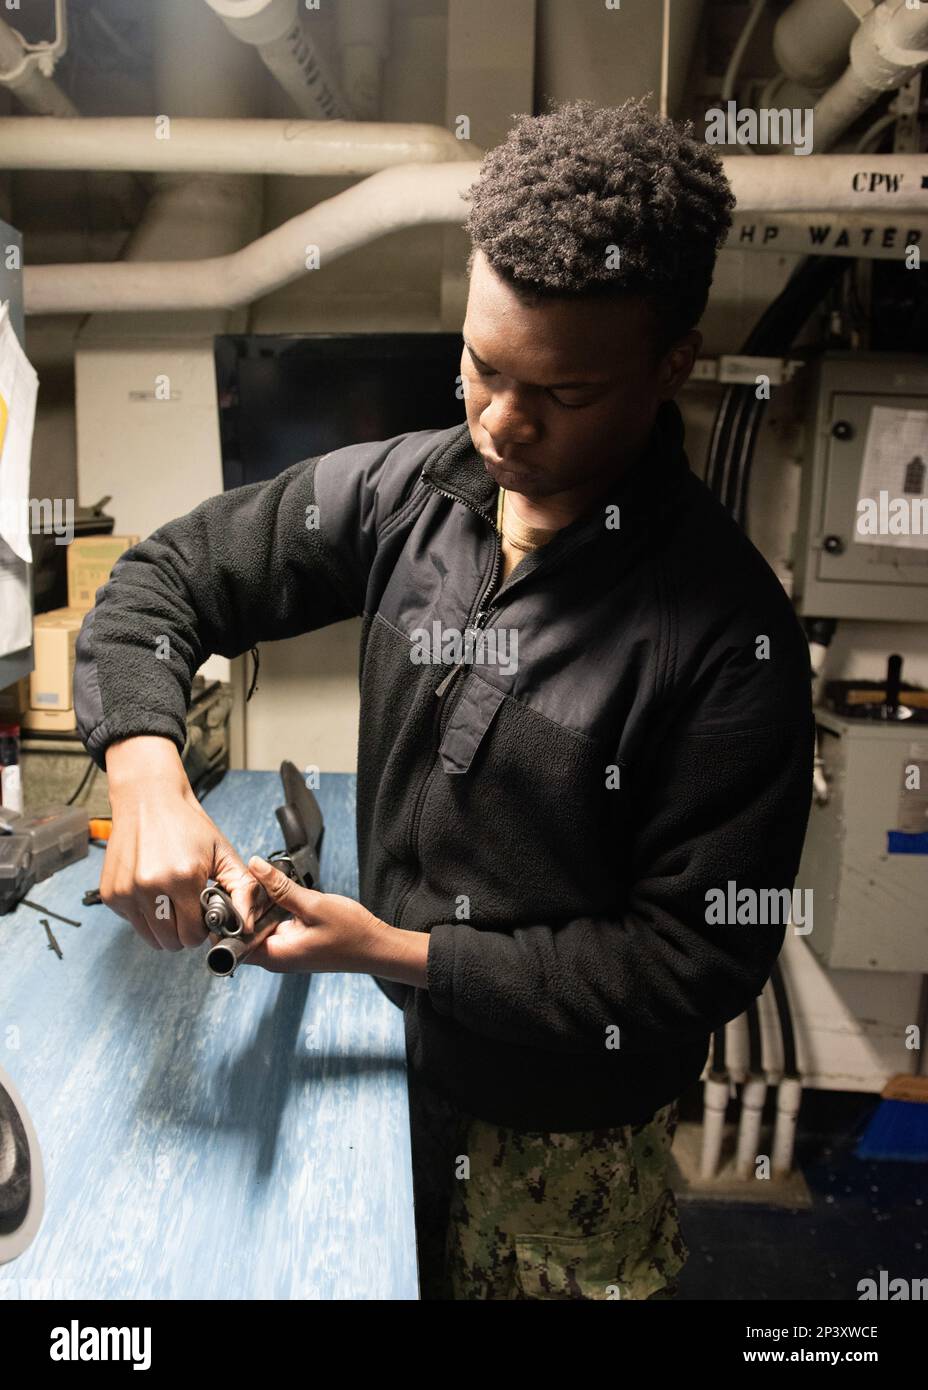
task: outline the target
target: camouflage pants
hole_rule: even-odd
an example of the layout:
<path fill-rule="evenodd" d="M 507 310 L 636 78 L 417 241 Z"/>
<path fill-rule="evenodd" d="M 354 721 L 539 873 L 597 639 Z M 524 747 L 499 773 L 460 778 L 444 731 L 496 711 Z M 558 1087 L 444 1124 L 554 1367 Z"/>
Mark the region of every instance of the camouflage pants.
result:
<path fill-rule="evenodd" d="M 674 1297 L 676 1277 L 690 1255 L 681 1233 L 675 1199 L 667 1183 L 667 1161 L 677 1122 L 677 1102 L 666 1105 L 644 1125 L 559 1133 L 525 1133 L 463 1115 L 442 1097 L 410 1078 L 410 1104 L 421 1295 L 423 1299 L 502 1300 L 535 1299 L 644 1299 Z"/>

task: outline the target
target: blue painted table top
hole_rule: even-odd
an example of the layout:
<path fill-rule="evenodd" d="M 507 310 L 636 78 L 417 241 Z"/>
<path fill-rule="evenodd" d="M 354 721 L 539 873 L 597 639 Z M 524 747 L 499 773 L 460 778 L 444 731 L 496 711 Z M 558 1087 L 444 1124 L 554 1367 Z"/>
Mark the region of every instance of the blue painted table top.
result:
<path fill-rule="evenodd" d="M 41 1281 L 42 1298 L 416 1299 L 418 1295 L 403 1019 L 369 975 L 278 975 L 243 965 L 232 980 L 211 977 L 202 951 L 155 952 L 105 906 L 82 907 L 81 894 L 98 883 L 103 852 L 93 845 L 88 858 L 34 887 L 28 897 L 82 923 L 80 929 L 49 919 L 64 959 L 49 949 L 39 913 L 22 906 L 0 920 L 0 1062 L 21 1094 L 37 1131 L 45 1165 L 45 1218 L 31 1247 L 0 1269 L 0 1281 Z M 273 809 L 284 799 L 277 773 L 231 772 L 206 798 L 204 807 L 243 857 L 283 847 Z M 317 794 L 326 822 L 321 869 L 323 888 L 357 898 L 354 776 L 322 773 Z"/>

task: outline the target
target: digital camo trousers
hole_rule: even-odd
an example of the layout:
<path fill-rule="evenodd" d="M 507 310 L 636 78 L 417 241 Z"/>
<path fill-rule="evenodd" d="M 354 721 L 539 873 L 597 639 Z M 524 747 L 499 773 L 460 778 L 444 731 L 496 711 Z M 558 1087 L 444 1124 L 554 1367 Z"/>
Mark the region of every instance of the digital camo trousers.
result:
<path fill-rule="evenodd" d="M 463 1115 L 442 1097 L 410 1078 L 410 1102 L 421 1295 L 423 1299 L 642 1299 L 674 1297 L 676 1277 L 690 1255 L 680 1229 L 676 1203 L 668 1182 L 668 1159 L 677 1121 L 676 1101 L 660 1109 L 647 1124 L 561 1133 L 526 1133 Z"/>

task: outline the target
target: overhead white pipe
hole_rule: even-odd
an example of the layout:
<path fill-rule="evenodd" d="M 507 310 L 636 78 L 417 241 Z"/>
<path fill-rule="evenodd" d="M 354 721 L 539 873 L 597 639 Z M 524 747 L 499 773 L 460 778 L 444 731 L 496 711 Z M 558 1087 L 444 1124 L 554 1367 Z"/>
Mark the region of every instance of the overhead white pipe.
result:
<path fill-rule="evenodd" d="M 876 155 L 842 154 L 799 156 L 784 153 L 752 161 L 739 156 L 725 157 L 722 162 L 736 199 L 738 212 L 777 210 L 787 212 L 822 212 L 827 215 L 849 212 L 928 212 L 928 187 L 922 187 L 926 158 L 922 155 Z"/>
<path fill-rule="evenodd" d="M 851 41 L 849 66 L 818 102 L 813 111 L 814 150 L 821 154 L 834 145 L 846 129 L 884 93 L 902 87 L 921 69 L 928 65 L 928 2 L 909 9 L 906 0 L 885 0 L 865 16 Z"/>
<path fill-rule="evenodd" d="M 0 18 L 0 82 L 10 90 L 25 107 L 40 116 L 71 118 L 79 116 L 78 109 L 52 79 L 41 72 L 34 59 L 27 52 L 18 34 L 4 20 Z"/>
<path fill-rule="evenodd" d="M 778 18 L 773 32 L 773 51 L 778 66 L 789 78 L 815 91 L 823 90 L 838 78 L 847 64 L 850 41 L 858 26 L 860 16 L 854 13 L 844 0 L 795 0 Z"/>
<path fill-rule="evenodd" d="M 803 255 L 824 254 L 867 259 L 899 259 L 909 245 L 916 245 L 928 252 L 928 208 L 922 214 L 878 215 L 844 212 L 834 216 L 830 210 L 787 213 L 776 211 L 761 214 L 737 212 L 725 246 L 729 249 Z"/>
<path fill-rule="evenodd" d="M 388 45 L 390 18 L 390 0 L 339 0 L 336 10 L 336 24 L 341 66 L 341 82 L 347 103 L 359 120 L 373 119 L 379 114 L 383 63 Z"/>
<path fill-rule="evenodd" d="M 235 37 L 255 47 L 265 65 L 303 115 L 326 119 L 349 119 L 353 114 L 311 31 L 311 16 L 296 0 L 205 0 Z"/>
<path fill-rule="evenodd" d="M 318 247 L 320 269 L 352 250 L 390 232 L 413 226 L 462 222 L 465 214 L 461 196 L 479 176 L 479 161 L 427 165 L 402 165 L 381 171 L 303 213 L 232 254 L 195 261 L 27 266 L 24 273 L 25 308 L 29 314 L 88 312 L 98 310 L 137 311 L 231 307 L 247 304 L 304 275 L 313 263 L 308 248 Z M 796 157 L 786 155 L 751 162 L 735 156 L 722 161 L 738 200 L 738 211 L 799 208 L 814 211 L 824 203 L 831 217 L 842 210 L 928 211 L 928 188 L 920 187 L 924 158 L 916 155 L 870 158 L 862 172 L 858 156 Z M 855 175 L 862 176 L 860 187 L 854 190 Z"/>
<path fill-rule="evenodd" d="M 10 117 L 0 119 L 0 167 L 11 169 L 46 169 L 115 170 L 162 173 L 212 173 L 349 176 L 364 175 L 401 163 L 444 162 L 480 158 L 481 150 L 470 142 L 459 140 L 444 127 L 423 123 L 337 122 L 306 120 L 171 118 L 166 139 L 157 133 L 153 117 L 82 118 L 78 121 Z"/>
<path fill-rule="evenodd" d="M 211 169 L 197 172 L 169 169 L 155 171 L 154 187 L 143 216 L 135 228 L 115 270 L 147 266 L 157 259 L 171 274 L 175 263 L 189 263 L 188 257 L 214 258 L 233 253 L 259 234 L 262 224 L 262 179 Z M 205 7 L 182 0 L 160 0 L 153 17 L 153 78 L 156 111 L 178 112 L 177 124 L 185 118 L 221 126 L 253 111 L 254 73 L 259 70 L 253 55 L 216 26 Z M 176 304 L 170 327 L 175 337 L 188 330 L 195 336 L 205 331 L 195 303 Z M 82 122 L 26 121 L 26 126 L 68 139 L 72 127 L 84 130 Z M 82 331 L 82 344 L 113 327 L 90 319 Z M 152 146 L 172 143 L 156 137 L 155 118 L 143 118 Z M 212 332 L 227 331 L 227 318 L 223 313 L 211 321 Z M 107 304 L 92 300 L 89 309 L 106 309 Z"/>
<path fill-rule="evenodd" d="M 135 311 L 223 308 L 245 305 L 303 276 L 313 263 L 314 249 L 318 248 L 320 269 L 350 251 L 388 233 L 412 226 L 463 221 L 464 209 L 461 196 L 477 176 L 478 166 L 469 162 L 429 166 L 403 165 L 382 171 L 306 211 L 232 254 L 191 261 L 35 266 L 24 269 L 25 310 L 30 314 L 86 312 L 90 310 Z"/>
<path fill-rule="evenodd" d="M 359 123 L 190 118 L 171 119 L 169 139 L 156 139 L 152 118 L 82 118 L 77 121 L 25 118 L 0 118 L 0 167 L 11 169 L 62 169 L 314 175 L 362 175 L 400 164 L 474 163 L 483 152 L 470 142 L 460 141 L 442 127 L 412 123 Z M 805 157 L 774 154 L 756 163 L 734 155 L 721 160 L 736 198 L 738 213 L 771 210 L 790 212 L 928 212 L 928 189 L 923 188 L 924 155 L 837 154 Z"/>

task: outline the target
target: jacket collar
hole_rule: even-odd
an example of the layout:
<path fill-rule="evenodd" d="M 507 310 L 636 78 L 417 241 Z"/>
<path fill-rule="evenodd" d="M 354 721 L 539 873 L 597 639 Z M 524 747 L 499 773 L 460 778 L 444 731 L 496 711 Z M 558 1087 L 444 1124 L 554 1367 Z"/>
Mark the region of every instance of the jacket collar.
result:
<path fill-rule="evenodd" d="M 622 477 L 601 505 L 618 504 L 623 519 L 629 512 L 651 516 L 668 508 L 690 466 L 683 447 L 684 425 L 679 408 L 674 400 L 667 400 L 659 407 L 652 432 L 640 459 Z M 485 470 L 482 459 L 474 447 L 466 421 L 453 438 L 428 459 L 422 470 L 423 478 L 484 514 L 494 525 L 498 486 Z M 581 518 L 562 529 L 562 535 L 573 534 L 588 527 L 603 529 L 601 512 L 598 507 L 594 516 Z"/>

